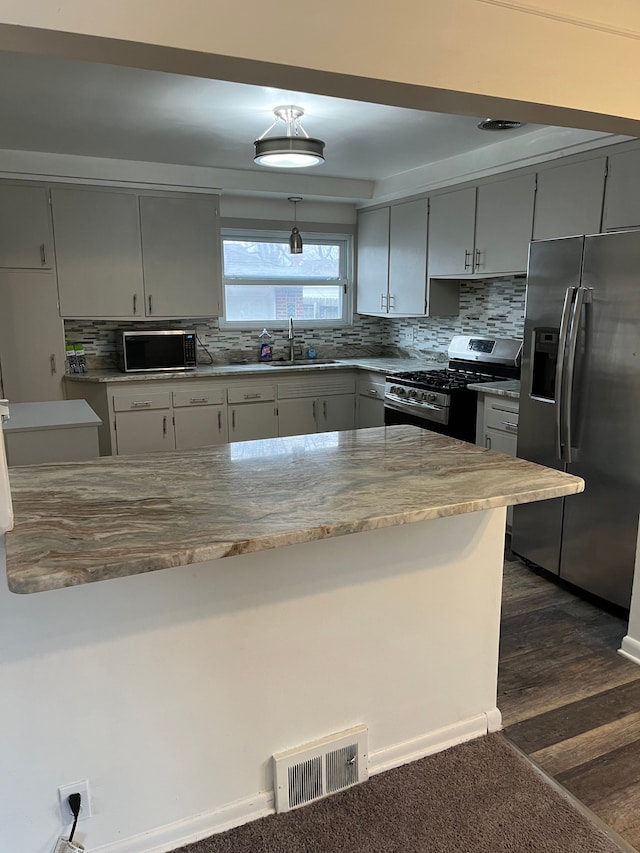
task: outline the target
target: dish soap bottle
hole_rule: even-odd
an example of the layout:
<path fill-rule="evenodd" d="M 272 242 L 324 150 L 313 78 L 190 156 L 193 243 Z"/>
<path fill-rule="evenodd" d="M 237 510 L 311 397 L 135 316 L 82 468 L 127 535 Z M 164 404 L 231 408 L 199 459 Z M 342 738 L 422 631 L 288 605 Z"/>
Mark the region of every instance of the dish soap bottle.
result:
<path fill-rule="evenodd" d="M 260 361 L 270 361 L 273 356 L 273 345 L 265 339 L 272 339 L 272 336 L 265 327 L 259 336 L 260 341 L 259 358 Z"/>

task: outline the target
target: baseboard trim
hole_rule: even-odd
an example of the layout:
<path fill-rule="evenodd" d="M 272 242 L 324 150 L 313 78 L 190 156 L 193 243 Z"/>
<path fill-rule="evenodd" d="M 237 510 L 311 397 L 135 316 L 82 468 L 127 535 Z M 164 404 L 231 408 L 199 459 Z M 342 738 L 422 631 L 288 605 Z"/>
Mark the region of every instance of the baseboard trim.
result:
<path fill-rule="evenodd" d="M 271 814 L 275 813 L 273 792 L 264 792 L 255 796 L 236 801 L 215 810 L 162 826 L 157 829 L 92 849 L 92 853 L 167 853 L 185 845 L 190 844 L 216 834 Z"/>
<path fill-rule="evenodd" d="M 620 654 L 630 660 L 634 663 L 640 665 L 640 641 L 639 641 L 627 635 L 622 639 L 621 648 L 618 650 Z"/>
<path fill-rule="evenodd" d="M 273 792 L 265 792 L 226 805 L 218 809 L 162 826 L 157 829 L 92 849 L 92 853 L 164 853 L 271 814 L 275 813 Z M 501 728 L 501 713 L 495 708 L 487 712 L 407 741 L 373 752 L 369 753 L 369 775 L 372 776 L 497 730 Z"/>
<path fill-rule="evenodd" d="M 422 736 L 373 752 L 369 753 L 369 775 L 371 776 L 411 762 L 459 744 L 487 734 L 489 730 L 489 718 L 494 722 L 496 712 L 501 721 L 500 713 L 497 708 L 488 712 L 439 729 Z"/>

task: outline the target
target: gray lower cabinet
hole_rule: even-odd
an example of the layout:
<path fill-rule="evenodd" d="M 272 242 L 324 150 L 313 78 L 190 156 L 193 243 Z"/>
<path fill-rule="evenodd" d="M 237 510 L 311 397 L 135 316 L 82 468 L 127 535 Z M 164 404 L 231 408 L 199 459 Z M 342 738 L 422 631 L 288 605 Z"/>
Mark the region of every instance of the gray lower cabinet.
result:
<path fill-rule="evenodd" d="M 124 455 L 141 453 L 169 451 L 175 449 L 174 435 L 171 420 L 171 414 L 169 410 L 149 410 L 145 411 L 136 411 L 118 412 L 115 416 L 117 443 L 117 455 Z"/>
<path fill-rule="evenodd" d="M 519 414 L 519 400 L 494 394 L 478 392 L 478 405 L 476 443 L 496 452 L 512 456 L 517 456 L 517 438 Z M 511 530 L 513 511 L 513 507 L 507 507 L 507 528 Z"/>
<path fill-rule="evenodd" d="M 53 265 L 53 251 L 48 188 L 44 186 L 15 184 L 2 182 L 0 189 L 0 267 L 18 269 L 51 269 Z"/>
<path fill-rule="evenodd" d="M 290 378 L 279 383 L 277 388 L 279 436 L 285 436 L 339 430 L 355 429 L 355 378 L 352 373 L 340 374 L 332 371 L 312 377 L 307 374 Z"/>
<path fill-rule="evenodd" d="M 173 408 L 173 420 L 175 436 L 175 446 L 177 450 L 193 449 L 206 447 L 227 442 L 228 436 L 226 402 L 226 396 L 224 387 L 198 386 L 190 384 L 187 389 L 172 392 Z"/>
<path fill-rule="evenodd" d="M 228 433 L 230 442 L 276 437 L 278 433 L 278 425 L 276 401 L 276 388 L 272 385 L 254 383 L 250 384 L 238 384 L 227 387 L 228 415 Z"/>
<path fill-rule="evenodd" d="M 384 399 L 385 375 L 376 373 L 368 373 L 358 376 L 357 423 L 357 428 L 375 427 L 384 425 Z"/>
<path fill-rule="evenodd" d="M 58 300 L 55 276 L 52 272 L 23 270 L 0 270 L 0 395 L 15 403 L 60 400 L 64 397 L 62 381 L 65 371 L 65 347 L 63 325 L 58 313 Z"/>

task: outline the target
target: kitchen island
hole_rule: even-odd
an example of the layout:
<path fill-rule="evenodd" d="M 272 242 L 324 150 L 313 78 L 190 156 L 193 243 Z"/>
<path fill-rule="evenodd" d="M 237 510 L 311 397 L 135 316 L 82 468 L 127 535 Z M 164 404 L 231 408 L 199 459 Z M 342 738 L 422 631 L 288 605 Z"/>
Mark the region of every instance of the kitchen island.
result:
<path fill-rule="evenodd" d="M 25 849 L 43 850 L 60 827 L 53 804 L 57 786 L 84 777 L 99 791 L 97 812 L 82 826 L 87 844 L 112 850 L 170 848 L 273 810 L 272 754 L 359 724 L 368 726 L 368 767 L 371 774 L 500 727 L 496 685 L 505 506 L 581 492 L 583 480 L 413 427 L 396 426 L 230 444 L 209 450 L 12 469 L 16 529 L 5 538 L 9 588 L 0 597 L 4 694 L 13 697 L 0 713 L 9 763 L 22 771 L 5 798 L 6 824 Z M 18 805 L 27 795 L 53 803 L 26 833 Z M 76 678 L 72 699 L 60 685 Z"/>

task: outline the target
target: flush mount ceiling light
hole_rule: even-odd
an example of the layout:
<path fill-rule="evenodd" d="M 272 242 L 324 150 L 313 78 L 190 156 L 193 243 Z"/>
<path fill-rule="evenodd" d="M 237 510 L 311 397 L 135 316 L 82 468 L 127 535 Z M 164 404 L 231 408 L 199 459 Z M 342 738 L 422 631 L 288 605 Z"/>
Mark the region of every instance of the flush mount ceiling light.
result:
<path fill-rule="evenodd" d="M 255 148 L 254 161 L 261 165 L 285 168 L 297 168 L 320 164 L 324 162 L 324 150 L 325 144 L 322 140 L 309 137 L 300 123 L 300 119 L 304 114 L 304 109 L 291 105 L 275 107 L 274 111 L 275 119 L 271 126 L 254 142 Z M 286 124 L 286 135 L 267 137 L 268 134 L 280 120 Z"/>
<path fill-rule="evenodd" d="M 289 248 L 290 254 L 299 254 L 303 252 L 303 241 L 297 226 L 297 219 L 296 215 L 297 207 L 297 203 L 303 200 L 302 197 L 289 197 L 288 200 L 294 204 L 294 223 L 289 240 Z"/>
<path fill-rule="evenodd" d="M 505 131 L 518 129 L 522 126 L 522 122 L 511 120 L 486 118 L 480 122 L 477 126 L 480 130 L 497 131 Z"/>

